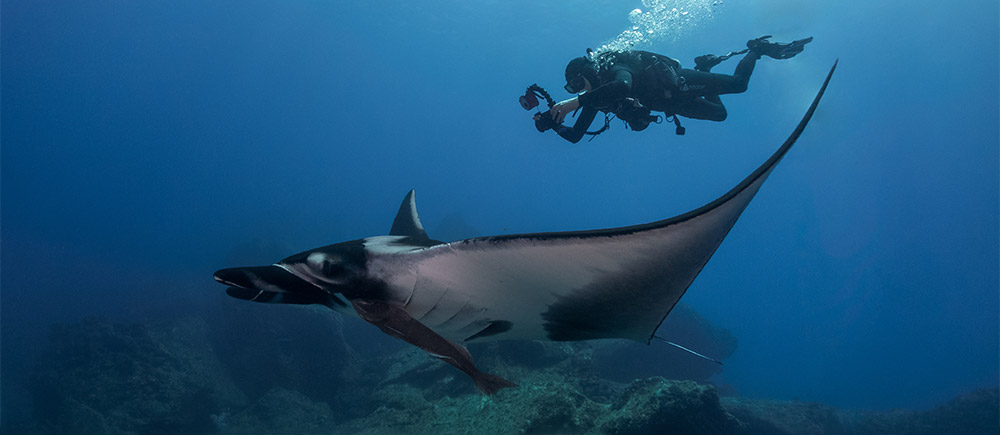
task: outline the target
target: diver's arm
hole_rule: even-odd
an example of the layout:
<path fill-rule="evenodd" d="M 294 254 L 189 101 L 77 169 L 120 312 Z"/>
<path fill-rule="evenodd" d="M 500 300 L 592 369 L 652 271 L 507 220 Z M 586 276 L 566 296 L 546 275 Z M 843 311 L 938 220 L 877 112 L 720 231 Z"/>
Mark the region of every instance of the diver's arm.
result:
<path fill-rule="evenodd" d="M 593 90 L 580 95 L 578 99 L 580 106 L 585 108 L 590 107 L 600 107 L 609 105 L 628 97 L 631 91 L 632 81 L 632 75 L 630 71 L 622 67 L 616 71 L 614 80 L 599 87 Z"/>
<path fill-rule="evenodd" d="M 554 121 L 561 124 L 567 115 L 579 109 L 580 105 L 578 97 L 576 96 L 569 99 L 561 101 L 552 107 L 549 112 Z"/>
<path fill-rule="evenodd" d="M 594 108 L 585 107 L 581 112 L 572 128 L 559 124 L 553 129 L 563 138 L 572 143 L 576 143 L 580 141 L 592 123 L 598 111 Z"/>

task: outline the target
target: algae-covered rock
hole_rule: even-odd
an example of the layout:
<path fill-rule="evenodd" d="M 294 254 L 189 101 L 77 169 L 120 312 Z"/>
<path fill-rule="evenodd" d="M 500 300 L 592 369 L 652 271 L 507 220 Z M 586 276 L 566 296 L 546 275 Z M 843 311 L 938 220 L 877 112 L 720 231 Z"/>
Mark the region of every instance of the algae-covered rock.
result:
<path fill-rule="evenodd" d="M 568 434 L 595 433 L 596 420 L 603 412 L 604 406 L 594 402 L 580 392 L 571 384 L 549 373 L 540 372 L 519 380 L 522 386 L 502 390 L 494 396 L 484 396 L 478 393 L 427 400 L 419 388 L 403 383 L 384 385 L 378 393 L 381 406 L 369 416 L 350 422 L 345 429 L 347 433 L 375 434 L 390 433 L 425 434 L 459 433 L 520 434 L 528 433 L 547 434 Z"/>
<path fill-rule="evenodd" d="M 946 403 L 927 411 L 896 410 L 884 412 L 843 412 L 849 422 L 850 429 L 849 433 L 863 435 L 880 435 L 897 434 L 920 435 L 945 434 L 953 435 L 1000 434 L 1000 388 L 977 390 L 953 399 Z"/>
<path fill-rule="evenodd" d="M 477 392 L 464 374 L 422 352 L 407 349 L 385 360 L 385 380 L 371 395 L 377 409 L 368 416 L 348 422 L 347 433 L 406 433 L 410 434 L 465 433 L 540 433 L 544 434 L 649 433 L 666 430 L 678 433 L 728 433 L 738 426 L 738 422 L 721 408 L 714 388 L 692 382 L 668 381 L 658 378 L 633 382 L 629 387 L 595 376 L 590 363 L 594 347 L 592 343 L 544 343 L 530 348 L 530 355 L 539 356 L 544 362 L 532 361 L 524 366 L 509 345 L 487 345 L 476 348 L 477 361 L 483 369 L 518 383 L 519 387 L 502 390 L 494 396 L 484 396 Z"/>
<path fill-rule="evenodd" d="M 531 380 L 520 388 L 505 390 L 493 401 L 489 403 L 494 412 L 489 413 L 477 421 L 481 425 L 478 429 L 486 430 L 490 427 L 509 429 L 516 429 L 516 433 L 537 433 L 541 434 L 562 433 L 584 433 L 590 431 L 595 427 L 596 419 L 604 411 L 604 407 L 581 393 L 572 385 L 556 379 L 545 379 L 540 377 Z"/>
<path fill-rule="evenodd" d="M 87 435 L 115 435 L 128 433 L 110 427 L 104 416 L 88 406 L 70 398 L 64 398 L 58 403 L 49 404 L 55 409 L 59 411 L 55 414 L 57 419 L 44 421 L 32 427 L 22 427 L 11 433 L 24 434 L 62 434 L 70 431 L 74 434 Z"/>
<path fill-rule="evenodd" d="M 628 340 L 609 339 L 593 341 L 595 349 L 593 366 L 600 377 L 620 382 L 628 382 L 634 379 L 658 376 L 678 380 L 691 380 L 707 384 L 713 376 L 722 372 L 722 366 L 656 340 L 649 344 Z M 689 306 L 681 303 L 674 308 L 658 330 L 658 335 L 705 355 L 721 361 L 731 356 L 737 349 L 738 341 L 729 330 L 716 326 Z"/>
<path fill-rule="evenodd" d="M 445 397 L 453 397 L 478 393 L 469 376 L 420 349 L 414 347 L 403 349 L 387 358 L 377 360 L 385 368 L 380 370 L 375 364 L 367 364 L 366 375 L 378 383 L 377 391 L 372 392 L 373 398 L 377 396 L 379 390 L 393 390 L 393 385 L 404 384 L 420 392 L 421 396 L 427 400 L 433 400 Z"/>
<path fill-rule="evenodd" d="M 940 406 L 919 415 L 919 428 L 926 434 L 938 433 L 947 433 L 955 435 L 990 434 L 1000 434 L 1000 389 L 996 388 L 977 390 L 965 395 L 960 396 Z"/>
<path fill-rule="evenodd" d="M 520 342 L 478 345 L 473 353 L 480 368 L 520 384 L 489 397 L 480 394 L 466 374 L 416 348 L 404 347 L 387 357 L 351 351 L 339 324 L 311 311 L 287 311 L 294 318 L 285 329 L 243 314 L 224 331 L 208 334 L 204 321 L 190 320 L 153 324 L 116 324 L 96 319 L 55 329 L 50 346 L 37 363 L 32 383 L 37 419 L 3 427 L 3 433 L 128 435 L 135 434 L 366 434 L 405 433 L 409 435 L 451 433 L 524 434 L 637 434 L 654 433 L 782 435 L 799 434 L 1000 434 L 998 389 L 975 391 L 929 411 L 844 411 L 818 404 L 718 397 L 715 388 L 689 381 L 673 381 L 654 376 L 624 384 L 603 376 L 595 363 L 606 342 L 566 343 Z M 246 337 L 223 347 L 213 347 L 209 334 L 221 343 L 228 337 Z M 237 386 L 253 391 L 249 404 Z M 341 341 L 324 348 L 314 340 Z M 301 331 L 323 330 L 309 338 Z M 234 384 L 231 376 L 244 380 Z"/>
<path fill-rule="evenodd" d="M 723 398 L 723 406 L 745 425 L 738 433 L 758 435 L 920 435 L 947 434 L 951 435 L 1000 434 L 1000 388 L 978 390 L 959 397 L 928 411 L 897 410 L 885 411 L 871 411 L 843 410 L 816 403 L 737 398 Z"/>
<path fill-rule="evenodd" d="M 317 401 L 332 403 L 348 395 L 350 388 L 345 387 L 344 374 L 357 359 L 354 351 L 345 341 L 342 316 L 324 307 L 284 305 L 252 304 L 225 296 L 211 320 L 213 329 L 210 337 L 220 359 L 239 388 L 253 401 L 275 388 L 298 391 Z"/>
<path fill-rule="evenodd" d="M 213 430 L 210 415 L 228 408 L 241 406 L 245 399 L 223 370 L 205 336 L 205 324 L 199 320 L 189 320 L 153 326 L 136 324 L 126 325 L 92 319 L 79 323 L 56 328 L 51 335 L 49 347 L 39 359 L 32 380 L 37 418 L 45 424 L 65 433 L 78 433 L 84 430 L 93 433 L 205 433 Z"/>
<path fill-rule="evenodd" d="M 725 409 L 743 423 L 744 427 L 740 433 L 767 435 L 826 435 L 847 433 L 843 422 L 836 409 L 821 404 L 792 401 L 782 401 L 734 398 L 724 398 L 722 402 Z"/>
<path fill-rule="evenodd" d="M 264 395 L 251 405 L 236 415 L 220 414 L 213 416 L 213 420 L 220 434 L 232 434 L 249 435 L 253 434 L 294 435 L 331 434 L 335 427 L 334 414 L 326 403 L 313 401 L 299 392 L 281 389 L 273 389 Z"/>
<path fill-rule="evenodd" d="M 605 418 L 602 424 L 603 431 L 614 434 L 680 433 L 687 434 L 718 434 L 733 433 L 739 426 L 739 422 L 723 409 L 714 387 L 703 385 L 690 381 L 673 381 L 656 377 L 634 381 L 624 392 L 612 405 L 610 413 Z"/>

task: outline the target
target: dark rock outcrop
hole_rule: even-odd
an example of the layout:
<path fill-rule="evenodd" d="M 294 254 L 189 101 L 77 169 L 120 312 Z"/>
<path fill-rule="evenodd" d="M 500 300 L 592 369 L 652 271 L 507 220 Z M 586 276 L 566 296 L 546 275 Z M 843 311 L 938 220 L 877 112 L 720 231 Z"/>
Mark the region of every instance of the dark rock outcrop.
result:
<path fill-rule="evenodd" d="M 228 409 L 241 407 L 246 400 L 229 378 L 205 337 L 205 323 L 199 320 L 187 320 L 169 324 L 147 325 L 138 324 L 124 325 L 93 319 L 81 323 L 55 328 L 50 339 L 50 346 L 37 363 L 32 380 L 36 409 L 35 413 L 43 432 L 64 433 L 140 433 L 144 434 L 207 433 L 214 431 L 211 415 Z"/>
<path fill-rule="evenodd" d="M 888 411 L 866 411 L 842 410 L 816 403 L 735 398 L 724 398 L 722 402 L 724 407 L 744 424 L 739 434 L 766 435 L 921 435 L 944 434 L 966 435 L 979 434 L 1000 434 L 1000 388 L 978 390 L 954 399 L 929 411 L 896 410 Z"/>
<path fill-rule="evenodd" d="M 335 425 L 334 414 L 326 403 L 313 401 L 299 392 L 274 388 L 244 410 L 234 415 L 224 414 L 214 415 L 213 419 L 220 434 L 245 435 L 259 434 L 284 435 L 329 434 Z"/>
<path fill-rule="evenodd" d="M 722 407 L 718 395 L 713 387 L 699 384 L 691 381 L 673 381 L 655 377 L 634 381 L 614 403 L 601 425 L 603 432 L 615 434 L 681 433 L 694 435 L 699 434 L 723 434 L 734 433 L 740 423 Z"/>
<path fill-rule="evenodd" d="M 726 410 L 743 424 L 740 434 L 767 435 L 824 435 L 845 434 L 845 428 L 841 418 L 836 409 L 821 404 L 793 401 L 782 401 L 736 398 L 727 397 L 722 399 L 722 403 Z"/>
<path fill-rule="evenodd" d="M 662 376 L 678 380 L 691 380 L 704 383 L 709 382 L 712 376 L 722 372 L 723 367 L 699 357 L 664 343 L 654 340 L 650 345 L 628 340 L 603 340 L 595 342 L 594 367 L 602 378 L 623 382 L 628 382 L 634 379 L 656 376 Z M 729 357 L 736 351 L 738 343 L 734 335 L 729 331 L 714 325 L 686 304 L 678 304 L 665 319 L 657 333 L 663 337 L 712 358 L 723 360 Z"/>
<path fill-rule="evenodd" d="M 253 401 L 276 388 L 301 392 L 314 400 L 334 403 L 349 396 L 360 385 L 346 385 L 344 380 L 358 378 L 347 376 L 359 359 L 344 337 L 342 316 L 326 308 L 282 305 L 252 304 L 226 297 L 212 318 L 211 342 L 225 367 L 238 387 Z"/>
<path fill-rule="evenodd" d="M 1000 434 L 1000 400 L 997 388 L 975 391 L 928 411 L 845 411 L 820 404 L 730 397 L 720 398 L 714 385 L 646 376 L 624 383 L 602 375 L 601 353 L 618 344 L 606 341 L 564 343 L 544 342 L 500 342 L 472 346 L 479 368 L 521 384 L 492 396 L 482 396 L 463 373 L 417 349 L 405 346 L 385 354 L 351 351 L 368 342 L 363 332 L 346 333 L 338 315 L 299 307 L 268 307 L 267 314 L 233 311 L 208 323 L 196 318 L 145 324 L 117 324 L 95 319 L 54 329 L 48 350 L 39 358 L 31 384 L 36 406 L 34 421 L 4 424 L 3 433 L 128 435 L 135 434 L 364 434 L 405 433 L 410 435 L 447 433 L 536 434 L 634 434 L 657 433 L 761 435 Z"/>

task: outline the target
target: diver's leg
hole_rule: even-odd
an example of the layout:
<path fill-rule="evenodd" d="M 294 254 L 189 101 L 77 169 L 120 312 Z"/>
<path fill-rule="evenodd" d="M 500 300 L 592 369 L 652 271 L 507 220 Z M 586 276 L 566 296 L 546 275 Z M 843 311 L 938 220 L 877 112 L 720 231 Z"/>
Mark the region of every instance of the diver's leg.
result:
<path fill-rule="evenodd" d="M 717 95 L 702 97 L 692 99 L 679 107 L 675 110 L 675 114 L 689 118 L 714 121 L 720 122 L 725 120 L 728 114 L 726 109 Z"/>
<path fill-rule="evenodd" d="M 742 90 L 732 93 L 740 93 L 746 90 L 751 76 L 755 67 L 756 61 L 760 59 L 761 55 L 752 50 L 751 50 L 741 59 L 736 68 L 733 75 L 739 83 L 739 85 Z"/>
<path fill-rule="evenodd" d="M 355 310 L 361 318 L 375 325 L 389 335 L 405 341 L 422 349 L 428 353 L 454 366 L 472 377 L 476 387 L 486 394 L 493 394 L 503 388 L 518 386 L 500 377 L 482 372 L 474 365 L 471 356 L 465 348 L 441 336 L 412 317 L 405 310 L 383 301 L 367 299 L 352 299 L 351 303 Z"/>
<path fill-rule="evenodd" d="M 734 75 L 730 75 L 698 71 L 687 69 L 681 69 L 679 74 L 682 80 L 681 93 L 702 96 L 741 93 L 746 91 L 749 79 L 759 55 L 748 54 L 739 64 Z"/>
<path fill-rule="evenodd" d="M 683 81 L 681 92 L 700 96 L 692 99 L 677 110 L 677 114 L 690 118 L 715 121 L 724 121 L 728 115 L 719 95 L 741 93 L 746 91 L 757 60 L 760 59 L 760 55 L 751 49 L 739 62 L 733 75 L 728 75 L 685 69 L 679 71 Z"/>

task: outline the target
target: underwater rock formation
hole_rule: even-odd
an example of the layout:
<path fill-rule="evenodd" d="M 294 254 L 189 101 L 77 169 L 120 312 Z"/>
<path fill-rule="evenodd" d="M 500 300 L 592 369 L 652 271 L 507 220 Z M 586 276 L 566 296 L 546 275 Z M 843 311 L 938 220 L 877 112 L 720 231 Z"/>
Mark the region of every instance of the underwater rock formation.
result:
<path fill-rule="evenodd" d="M 711 362 L 661 342 L 654 340 L 650 345 L 627 340 L 605 340 L 599 342 L 595 350 L 594 361 L 595 368 L 601 377 L 622 382 L 627 382 L 634 379 L 655 376 L 665 376 L 671 379 L 709 382 L 712 376 L 722 372 L 722 366 Z M 713 325 L 689 306 L 680 303 L 670 312 L 659 329 L 658 335 L 710 357 L 722 361 L 728 358 L 736 351 L 738 343 L 736 338 L 729 330 Z"/>
<path fill-rule="evenodd" d="M 270 321 L 252 322 L 248 319 L 225 326 L 194 319 L 169 322 L 123 325 L 95 319 L 54 329 L 49 348 L 39 360 L 31 384 L 36 406 L 34 422 L 4 423 L 3 434 L 368 434 L 405 433 L 409 435 L 451 433 L 518 434 L 635 434 L 658 433 L 766 435 L 1000 434 L 1000 390 L 994 388 L 973 392 L 928 411 L 848 411 L 814 403 L 720 397 L 715 387 L 697 382 L 650 377 L 621 382 L 603 377 L 595 362 L 608 342 L 500 342 L 477 345 L 478 364 L 521 385 L 490 396 L 482 396 L 459 371 L 419 350 L 407 347 L 387 354 L 358 353 L 333 359 L 335 371 L 322 372 L 322 362 L 340 347 L 352 348 L 347 342 L 309 354 L 316 344 L 291 326 L 273 330 Z M 288 311 L 303 317 L 298 325 L 324 339 L 339 334 L 349 342 L 357 337 L 334 327 L 324 331 L 313 331 L 319 325 L 330 326 L 326 318 L 302 309 Z M 238 336 L 237 330 L 258 337 L 217 347 L 220 337 Z M 233 382 L 233 378 L 247 376 L 252 362 L 257 362 L 257 382 Z M 231 365 L 241 357 L 248 366 Z"/>
<path fill-rule="evenodd" d="M 421 390 L 406 384 L 389 384 L 377 394 L 382 404 L 371 415 L 348 423 L 345 428 L 347 433 L 375 434 L 380 433 L 438 434 L 443 433 L 585 433 L 596 428 L 596 419 L 604 412 L 603 407 L 580 393 L 571 385 L 546 373 L 537 373 L 520 387 L 501 391 L 494 397 L 487 397 L 477 393 L 426 401 Z"/>
<path fill-rule="evenodd" d="M 49 349 L 40 357 L 31 381 L 39 433 L 171 434 L 176 433 L 207 433 L 214 430 L 210 416 L 225 409 L 242 406 L 245 400 L 217 359 L 206 338 L 205 323 L 200 320 L 188 320 L 170 324 L 146 325 L 123 325 L 92 319 L 76 324 L 55 328 L 51 335 Z"/>
<path fill-rule="evenodd" d="M 482 366 L 509 379 L 516 379 L 521 387 L 503 390 L 494 397 L 483 397 L 449 366 L 429 358 L 420 351 L 406 349 L 384 362 L 389 367 L 385 380 L 372 396 L 378 408 L 368 416 L 348 422 L 347 433 L 579 433 L 612 433 L 625 434 L 654 433 L 674 428 L 684 433 L 730 433 L 738 427 L 738 422 L 723 410 L 714 388 L 689 381 L 672 381 L 661 378 L 641 379 L 626 385 L 596 377 L 590 364 L 594 351 L 594 343 L 498 342 L 479 346 Z M 549 364 L 524 366 L 511 363 L 520 359 L 514 355 L 515 345 L 529 344 L 524 354 L 542 357 Z"/>
<path fill-rule="evenodd" d="M 1000 434 L 1000 388 L 978 390 L 959 397 L 928 411 L 895 410 L 889 411 L 865 411 L 843 410 L 820 404 L 795 401 L 783 401 L 737 398 L 722 398 L 722 405 L 745 426 L 738 433 L 769 435 L 895 435 L 899 434 L 918 435 L 947 434 L 951 435 Z"/>
<path fill-rule="evenodd" d="M 609 414 L 601 425 L 602 432 L 614 434 L 681 433 L 695 435 L 702 434 L 706 435 L 732 433 L 739 427 L 738 421 L 723 409 L 714 387 L 702 385 L 691 381 L 672 381 L 657 377 L 634 381 L 616 401 L 611 407 Z"/>
<path fill-rule="evenodd" d="M 944 404 L 933 409 L 916 415 L 917 422 L 914 428 L 914 432 L 920 430 L 927 434 L 938 433 L 949 433 L 953 435 L 992 434 L 1000 433 L 1000 389 L 996 388 L 980 389 L 958 397 Z"/>
<path fill-rule="evenodd" d="M 771 435 L 825 435 L 855 433 L 846 431 L 841 418 L 836 409 L 821 404 L 792 401 L 782 401 L 736 398 L 727 397 L 722 399 L 722 403 L 729 413 L 741 422 L 740 434 Z"/>
<path fill-rule="evenodd" d="M 944 434 L 955 435 L 1000 434 L 1000 388 L 978 389 L 927 411 L 898 410 L 886 412 L 850 412 L 844 413 L 852 433 L 867 435 L 895 434 L 900 433 L 919 435 Z"/>
<path fill-rule="evenodd" d="M 314 400 L 336 402 L 347 397 L 352 390 L 345 385 L 344 379 L 352 379 L 346 373 L 359 359 L 352 347 L 346 342 L 343 332 L 343 318 L 339 315 L 330 313 L 327 308 L 279 306 L 262 310 L 260 306 L 240 303 L 227 298 L 221 301 L 218 311 L 213 314 L 210 338 L 219 358 L 239 388 L 253 401 L 276 388 L 301 392 Z"/>
<path fill-rule="evenodd" d="M 334 416 L 329 406 L 322 402 L 314 402 L 299 392 L 280 389 L 273 389 L 261 397 L 247 408 L 235 415 L 224 413 L 213 415 L 213 421 L 220 434 L 245 435 L 259 434 L 264 435 L 295 435 L 329 433 L 335 422 Z"/>
<path fill-rule="evenodd" d="M 689 381 L 672 381 L 659 378 L 638 380 L 629 385 L 613 404 L 596 402 L 556 374 L 544 372 L 531 375 L 520 388 L 505 390 L 492 397 L 469 395 L 426 401 L 420 390 L 408 385 L 394 384 L 383 390 L 384 405 L 367 417 L 349 422 L 346 428 L 348 433 L 400 433 L 421 434 L 462 433 L 613 434 L 682 433 L 687 434 L 716 434 L 735 433 L 740 423 L 722 408 L 714 388 Z"/>

